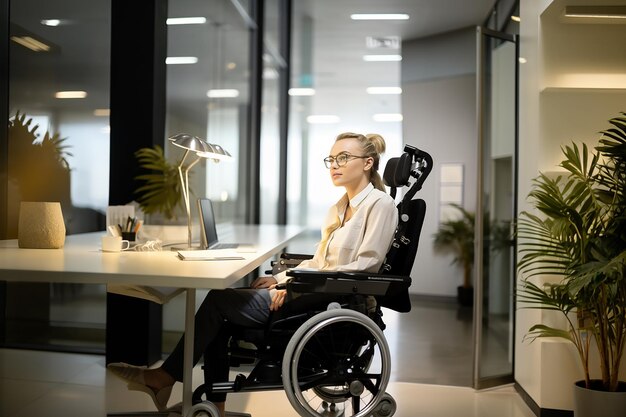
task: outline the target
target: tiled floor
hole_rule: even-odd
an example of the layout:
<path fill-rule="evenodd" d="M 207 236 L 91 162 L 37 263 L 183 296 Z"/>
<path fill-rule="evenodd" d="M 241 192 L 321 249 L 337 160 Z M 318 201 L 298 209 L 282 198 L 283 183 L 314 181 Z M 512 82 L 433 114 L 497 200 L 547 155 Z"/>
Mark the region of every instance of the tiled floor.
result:
<path fill-rule="evenodd" d="M 414 300 L 412 313 L 399 315 L 390 311 L 384 316 L 388 327 L 385 334 L 390 346 L 392 358 L 391 382 L 387 390 L 397 401 L 396 417 L 530 417 L 534 416 L 511 386 L 479 392 L 470 388 L 472 363 L 471 311 L 460 310 L 454 303 Z M 110 413 L 155 411 L 151 400 L 145 393 L 128 391 L 124 383 L 106 371 L 104 356 L 6 349 L 0 351 L 0 417 L 23 417 L 35 415 L 42 417 L 104 416 Z M 230 395 L 228 405 L 229 410 L 251 413 L 255 417 L 291 417 L 296 415 L 282 390 L 270 392 Z M 180 401 L 182 396 L 180 384 L 176 384 L 170 404 Z M 201 370 L 196 368 L 195 381 L 201 381 Z"/>
<path fill-rule="evenodd" d="M 40 417 L 67 417 L 104 416 L 108 413 L 155 410 L 150 398 L 142 393 L 126 391 L 125 384 L 106 371 L 103 356 L 19 350 L 0 350 L 0 417 L 23 417 L 36 415 Z M 391 382 L 387 391 L 395 398 L 398 407 L 395 417 L 534 417 L 532 413 L 510 386 L 478 392 L 470 388 L 402 382 Z M 234 394 L 229 397 L 229 410 L 251 413 L 255 417 L 291 417 L 295 414 L 282 390 L 264 393 Z M 176 385 L 171 404 L 181 397 L 180 384 Z"/>

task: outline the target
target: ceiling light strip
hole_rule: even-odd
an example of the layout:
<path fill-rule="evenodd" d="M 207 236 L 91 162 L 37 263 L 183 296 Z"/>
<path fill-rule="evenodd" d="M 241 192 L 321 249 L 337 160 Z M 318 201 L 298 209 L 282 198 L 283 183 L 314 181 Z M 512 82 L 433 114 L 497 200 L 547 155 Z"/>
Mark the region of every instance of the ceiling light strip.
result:
<path fill-rule="evenodd" d="M 309 124 L 327 124 L 338 123 L 341 121 L 340 120 L 339 116 L 335 115 L 311 115 L 306 117 L 306 119 Z"/>
<path fill-rule="evenodd" d="M 25 36 L 21 37 L 17 36 L 11 36 L 11 40 L 35 52 L 48 51 L 50 50 L 50 46 L 33 38 L 29 36 Z"/>
<path fill-rule="evenodd" d="M 375 122 L 399 122 L 403 120 L 403 116 L 402 114 L 394 113 L 382 113 L 380 114 L 374 114 L 372 118 Z"/>
<path fill-rule="evenodd" d="M 59 26 L 61 24 L 61 20 L 59 19 L 44 19 L 39 22 L 43 25 L 53 27 Z"/>
<path fill-rule="evenodd" d="M 402 60 L 402 56 L 400 55 L 363 55 L 363 60 L 367 62 L 397 62 Z"/>
<path fill-rule="evenodd" d="M 288 92 L 289 96 L 314 96 L 315 94 L 315 89 L 311 88 L 290 88 Z"/>
<path fill-rule="evenodd" d="M 402 94 L 402 89 L 399 87 L 367 87 L 366 90 L 367 94 L 376 95 L 397 95 Z"/>
<path fill-rule="evenodd" d="M 409 20 L 410 16 L 407 14 L 402 13 L 384 14 L 369 14 L 362 13 L 358 14 L 351 14 L 350 18 L 353 20 Z"/>
<path fill-rule="evenodd" d="M 87 96 L 87 92 L 83 91 L 59 91 L 55 93 L 55 97 L 59 99 L 79 99 L 86 98 Z"/>
<path fill-rule="evenodd" d="M 189 56 L 185 57 L 184 56 L 180 57 L 167 57 L 166 60 L 166 64 L 171 65 L 197 64 L 196 63 L 198 62 L 198 57 Z"/>
<path fill-rule="evenodd" d="M 177 18 L 169 18 L 166 20 L 166 24 L 169 25 L 187 25 L 202 24 L 206 23 L 207 18 L 203 17 L 181 17 Z"/>
<path fill-rule="evenodd" d="M 565 16 L 572 18 L 592 18 L 615 19 L 626 19 L 626 6 L 565 6 Z"/>
<path fill-rule="evenodd" d="M 212 89 L 207 92 L 207 97 L 212 98 L 235 98 L 239 96 L 239 91 L 236 89 Z"/>

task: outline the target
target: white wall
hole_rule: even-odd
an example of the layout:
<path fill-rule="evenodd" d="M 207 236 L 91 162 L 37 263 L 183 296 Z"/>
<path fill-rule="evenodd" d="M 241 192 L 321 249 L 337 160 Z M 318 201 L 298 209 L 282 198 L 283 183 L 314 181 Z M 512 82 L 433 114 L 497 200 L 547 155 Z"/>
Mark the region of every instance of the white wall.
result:
<path fill-rule="evenodd" d="M 456 289 L 462 282 L 462 272 L 456 265 L 450 266 L 452 257 L 433 253 L 433 234 L 437 231 L 440 174 L 438 169 L 442 163 L 464 163 L 464 206 L 474 211 L 476 203 L 476 164 L 477 156 L 475 112 L 475 75 L 466 75 L 452 78 L 403 84 L 403 93 L 404 135 L 405 142 L 429 152 L 434 159 L 434 167 L 422 190 L 417 194 L 427 202 L 427 212 L 420 240 L 420 245 L 411 275 L 414 281 L 411 287 L 412 293 L 442 296 L 456 296 Z"/>
<path fill-rule="evenodd" d="M 541 171 L 557 171 L 556 165 L 562 160 L 560 146 L 573 142 L 597 143 L 598 132 L 609 127 L 607 120 L 626 110 L 626 80 L 623 76 L 626 63 L 623 47 L 626 36 L 626 25 L 574 24 L 564 22 L 560 15 L 565 5 L 590 4 L 576 0 L 562 1 L 526 0 L 521 2 L 520 55 L 528 61 L 520 66 L 519 159 L 519 210 L 530 210 L 526 198 L 530 190 L 531 180 Z M 573 348 L 570 344 L 556 340 L 540 340 L 530 343 L 524 340 L 524 335 L 533 324 L 547 322 L 552 318 L 536 310 L 518 309 L 516 319 L 515 352 L 515 379 L 540 408 L 568 410 L 573 408 L 573 382 L 583 376 Z M 607 0 L 603 4 L 618 3 Z"/>
<path fill-rule="evenodd" d="M 464 167 L 464 206 L 474 212 L 476 203 L 476 167 L 477 153 L 476 134 L 475 32 L 472 28 L 435 37 L 403 43 L 402 85 L 403 135 L 405 142 L 431 153 L 434 161 L 434 167 L 418 196 L 427 202 L 426 218 L 422 231 L 419 248 L 412 273 L 413 281 L 410 291 L 414 293 L 439 296 L 456 296 L 456 289 L 462 282 L 462 271 L 455 265 L 451 265 L 452 257 L 434 253 L 432 241 L 438 226 L 440 165 L 444 163 L 462 163 Z"/>

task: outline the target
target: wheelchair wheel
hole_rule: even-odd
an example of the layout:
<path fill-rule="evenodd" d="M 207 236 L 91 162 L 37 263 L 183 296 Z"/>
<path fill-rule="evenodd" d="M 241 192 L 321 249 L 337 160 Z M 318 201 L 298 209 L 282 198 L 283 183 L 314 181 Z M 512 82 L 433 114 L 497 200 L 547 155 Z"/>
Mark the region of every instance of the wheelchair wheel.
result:
<path fill-rule="evenodd" d="M 397 410 L 397 406 L 394 398 L 390 394 L 386 393 L 385 394 L 379 403 L 376 407 L 372 415 L 374 417 L 390 417 L 394 415 L 396 410 Z"/>
<path fill-rule="evenodd" d="M 220 417 L 220 413 L 217 407 L 211 402 L 199 402 L 201 403 L 194 404 L 189 410 L 186 414 L 186 417 Z"/>
<path fill-rule="evenodd" d="M 295 332 L 286 348 L 283 358 L 282 371 L 283 385 L 289 401 L 301 417 L 370 417 L 386 394 L 385 390 L 389 381 L 391 360 L 387 342 L 381 329 L 368 317 L 355 311 L 346 309 L 336 309 L 322 312 L 308 320 Z"/>

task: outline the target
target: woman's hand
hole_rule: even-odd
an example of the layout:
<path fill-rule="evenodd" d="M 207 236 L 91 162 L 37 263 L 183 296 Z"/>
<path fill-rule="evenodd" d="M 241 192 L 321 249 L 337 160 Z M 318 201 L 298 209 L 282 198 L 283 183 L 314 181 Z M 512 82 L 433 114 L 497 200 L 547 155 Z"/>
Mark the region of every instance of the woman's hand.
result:
<path fill-rule="evenodd" d="M 281 289 L 283 290 L 276 290 L 272 298 L 272 300 L 270 306 L 270 311 L 276 311 L 284 304 L 287 294 L 287 290 Z"/>
<path fill-rule="evenodd" d="M 256 289 L 269 288 L 277 283 L 277 280 L 272 276 L 260 276 L 253 281 L 250 286 L 252 289 Z"/>

